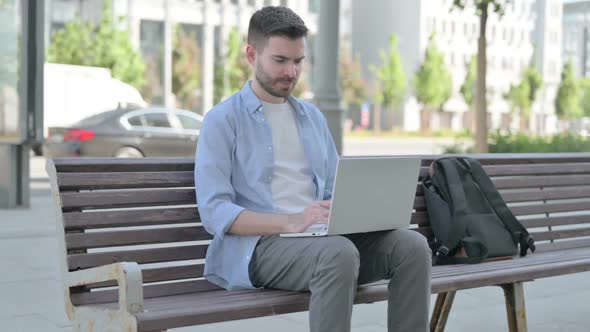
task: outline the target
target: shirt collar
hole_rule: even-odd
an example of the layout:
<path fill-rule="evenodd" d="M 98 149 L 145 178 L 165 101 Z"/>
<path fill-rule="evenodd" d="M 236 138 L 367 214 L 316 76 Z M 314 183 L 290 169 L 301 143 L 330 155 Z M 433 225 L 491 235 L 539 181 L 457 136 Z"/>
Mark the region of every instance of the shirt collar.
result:
<path fill-rule="evenodd" d="M 244 85 L 240 93 L 242 99 L 247 110 L 249 114 L 259 111 L 262 105 L 258 97 L 256 96 L 251 87 L 251 79 L 244 84 Z M 288 95 L 287 100 L 301 117 L 307 115 L 302 104 L 297 98 Z"/>

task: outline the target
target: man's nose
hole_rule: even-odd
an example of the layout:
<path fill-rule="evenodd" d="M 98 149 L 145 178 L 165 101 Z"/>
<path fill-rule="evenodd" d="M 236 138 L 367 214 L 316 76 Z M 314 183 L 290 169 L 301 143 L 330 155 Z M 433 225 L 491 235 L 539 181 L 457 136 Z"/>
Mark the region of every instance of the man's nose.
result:
<path fill-rule="evenodd" d="M 289 78 L 293 78 L 296 76 L 297 72 L 297 68 L 295 64 L 288 64 L 285 69 L 285 73 Z"/>

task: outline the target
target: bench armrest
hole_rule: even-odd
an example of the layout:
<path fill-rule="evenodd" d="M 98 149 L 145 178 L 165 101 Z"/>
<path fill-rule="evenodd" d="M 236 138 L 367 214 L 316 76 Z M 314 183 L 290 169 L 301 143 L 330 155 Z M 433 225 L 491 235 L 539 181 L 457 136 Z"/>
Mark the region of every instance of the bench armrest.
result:
<path fill-rule="evenodd" d="M 142 273 L 138 263 L 133 263 L 122 262 L 67 273 L 66 282 L 67 287 L 81 286 L 96 283 L 110 281 L 117 281 L 119 296 L 119 307 L 132 314 L 143 312 L 143 296 Z"/>

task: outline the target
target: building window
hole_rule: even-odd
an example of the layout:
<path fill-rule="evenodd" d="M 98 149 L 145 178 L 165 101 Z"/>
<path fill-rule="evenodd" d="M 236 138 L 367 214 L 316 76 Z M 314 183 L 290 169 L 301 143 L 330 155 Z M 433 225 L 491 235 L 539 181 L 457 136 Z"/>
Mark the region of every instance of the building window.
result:
<path fill-rule="evenodd" d="M 272 0 L 264 0 L 264 4 L 265 8 L 267 6 L 271 6 L 272 4 Z"/>
<path fill-rule="evenodd" d="M 288 5 L 287 0 L 280 0 L 280 6 L 287 7 Z"/>
<path fill-rule="evenodd" d="M 252 7 L 256 6 L 256 0 L 248 0 L 248 5 L 252 6 Z"/>

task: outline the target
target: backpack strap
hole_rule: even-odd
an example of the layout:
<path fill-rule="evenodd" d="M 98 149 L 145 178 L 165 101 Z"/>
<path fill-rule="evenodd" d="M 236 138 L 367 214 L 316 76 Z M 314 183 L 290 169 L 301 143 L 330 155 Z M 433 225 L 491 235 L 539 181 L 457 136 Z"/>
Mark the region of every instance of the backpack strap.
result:
<path fill-rule="evenodd" d="M 535 251 L 534 239 L 529 234 L 527 230 L 516 218 L 510 210 L 496 189 L 490 178 L 488 177 L 480 163 L 476 160 L 469 158 L 461 157 L 462 161 L 470 165 L 471 173 L 474 179 L 478 184 L 482 192 L 486 197 L 498 216 L 505 226 L 511 233 L 513 237 L 514 243 L 519 243 L 520 247 L 520 255 L 524 257 L 529 249 L 533 252 Z"/>
<path fill-rule="evenodd" d="M 464 238 L 467 227 L 467 202 L 458 167 L 462 167 L 455 158 L 441 158 L 436 161 L 434 165 L 435 169 L 435 175 L 432 179 L 435 186 L 441 190 L 441 196 L 452 206 L 451 213 L 453 221 L 450 227 L 448 239 L 441 244 L 437 251 L 437 255 L 445 257 L 440 261 L 452 263 L 476 263 L 481 261 L 487 257 L 487 246 L 474 238 L 468 237 Z M 479 255 L 472 257 L 449 257 L 450 249 L 455 248 L 461 243 L 468 252 L 479 252 Z M 446 184 L 441 182 L 446 179 Z M 443 180 L 440 176 L 444 174 Z"/>

